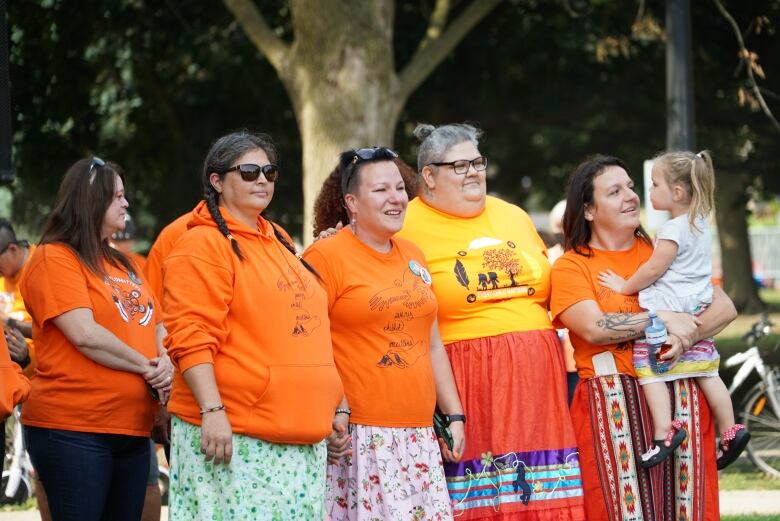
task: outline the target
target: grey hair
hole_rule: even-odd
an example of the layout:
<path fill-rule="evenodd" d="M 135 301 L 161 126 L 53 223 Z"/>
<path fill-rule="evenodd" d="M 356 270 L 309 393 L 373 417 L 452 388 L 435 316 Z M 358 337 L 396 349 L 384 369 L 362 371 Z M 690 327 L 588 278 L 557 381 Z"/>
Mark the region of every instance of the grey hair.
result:
<path fill-rule="evenodd" d="M 470 142 L 478 147 L 479 141 L 483 134 L 481 130 L 472 125 L 463 123 L 464 124 L 449 124 L 436 127 L 429 124 L 418 124 L 413 133 L 420 142 L 418 153 L 418 172 L 421 172 L 424 166 L 441 161 L 448 150 L 454 146 L 464 142 Z"/>

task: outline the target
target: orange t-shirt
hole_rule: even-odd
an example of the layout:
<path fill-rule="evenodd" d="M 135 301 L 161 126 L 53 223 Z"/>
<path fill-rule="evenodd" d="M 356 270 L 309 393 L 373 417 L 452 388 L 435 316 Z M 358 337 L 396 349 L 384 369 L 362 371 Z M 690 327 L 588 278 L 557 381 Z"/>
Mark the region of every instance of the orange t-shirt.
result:
<path fill-rule="evenodd" d="M 550 266 L 546 256 L 546 248 L 528 215 L 518 207 L 493 197 L 487 197 L 485 208 L 481 214 L 471 218 L 456 217 L 434 209 L 418 197 L 409 203 L 403 229 L 396 235 L 414 242 L 424 253 L 433 278 L 433 285 L 439 304 L 438 321 L 444 343 L 485 337 L 520 331 L 553 329 L 547 312 Z"/>
<path fill-rule="evenodd" d="M 22 402 L 27 398 L 30 387 L 30 382 L 22 373 L 20 367 L 10 359 L 10 356 L 6 342 L 4 338 L 0 337 L 0 423 L 8 416 L 9 416 L 15 405 Z"/>
<path fill-rule="evenodd" d="M 163 263 L 180 237 L 187 231 L 187 224 L 192 217 L 192 213 L 189 212 L 182 215 L 164 227 L 158 236 L 148 254 L 143 270 L 149 285 L 156 296 L 162 300 L 163 282 Z"/>
<path fill-rule="evenodd" d="M 32 319 L 25 306 L 20 290 L 19 283 L 25 270 L 29 264 L 36 247 L 34 245 L 30 245 L 27 253 L 27 257 L 21 269 L 12 277 L 0 277 L 0 291 L 13 295 L 13 302 L 9 316 L 15 320 L 31 323 Z M 30 363 L 23 371 L 24 375 L 31 378 L 35 373 L 35 368 L 37 364 L 37 357 L 35 353 L 34 344 L 31 339 L 26 339 L 30 359 Z"/>
<path fill-rule="evenodd" d="M 218 389 L 234 432 L 278 443 L 310 444 L 318 442 L 331 432 L 334 412 L 344 393 L 333 359 L 326 293 L 317 280 L 275 237 L 270 223 L 258 215 L 257 228 L 251 229 L 234 218 L 222 207 L 222 214 L 244 257 L 243 261 L 236 256 L 229 241 L 219 231 L 202 202 L 194 211 L 189 230 L 179 239 L 163 265 L 163 291 L 165 323 L 168 333 L 164 343 L 176 368 L 168 410 L 190 423 L 200 425 L 199 405 L 181 373 L 196 365 L 213 364 Z"/>
<path fill-rule="evenodd" d="M 380 253 L 358 240 L 349 228 L 344 228 L 334 237 L 318 241 L 308 248 L 303 256 L 318 272 L 327 291 L 335 362 L 341 376 L 352 413 L 350 421 L 359 424 L 389 427 L 414 427 L 431 426 L 436 396 L 429 350 L 431 328 L 436 315 L 437 303 L 429 284 L 423 282 L 421 268 L 427 269 L 422 252 L 410 242 L 402 239 L 392 239 L 390 252 Z"/>
<path fill-rule="evenodd" d="M 149 436 L 156 407 L 141 375 L 109 368 L 92 361 L 72 345 L 52 320 L 66 312 L 80 308 L 91 308 L 96 323 L 104 327 L 126 344 L 150 359 L 157 356 L 156 342 L 157 302 L 142 279 L 104 262 L 107 277 L 101 278 L 90 271 L 68 246 L 53 243 L 39 246 L 32 257 L 21 281 L 21 291 L 33 321 L 33 336 L 37 347 L 38 365 L 30 397 L 24 408 L 22 421 L 25 425 L 76 431 Z"/>
<path fill-rule="evenodd" d="M 594 249 L 591 258 L 578 254 L 573 251 L 568 251 L 556 261 L 552 271 L 552 294 L 550 307 L 556 327 L 565 327 L 560 321 L 559 315 L 571 306 L 581 301 L 594 300 L 604 312 L 615 313 L 638 313 L 642 311 L 636 295 L 624 296 L 600 285 L 597 277 L 601 271 L 609 269 L 622 277 L 627 278 L 634 274 L 641 264 L 647 261 L 652 253 L 652 246 L 637 238 L 630 250 L 612 251 Z M 589 378 L 595 375 L 592 360 L 592 356 L 608 351 L 613 354 L 618 372 L 636 376 L 632 356 L 633 341 L 627 341 L 616 344 L 599 345 L 591 344 L 570 329 L 569 333 L 574 350 L 575 361 L 580 378 Z"/>

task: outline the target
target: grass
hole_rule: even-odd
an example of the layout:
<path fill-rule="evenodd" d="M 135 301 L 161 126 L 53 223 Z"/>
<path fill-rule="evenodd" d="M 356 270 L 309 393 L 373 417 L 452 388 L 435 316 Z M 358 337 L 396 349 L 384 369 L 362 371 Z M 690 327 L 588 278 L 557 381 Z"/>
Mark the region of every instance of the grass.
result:
<path fill-rule="evenodd" d="M 719 477 L 718 481 L 720 490 L 780 490 L 780 479 L 774 479 L 757 470 L 747 458 L 740 458 L 725 470 L 719 473 Z"/>
<path fill-rule="evenodd" d="M 763 515 L 754 514 L 756 515 L 722 516 L 719 521 L 777 521 L 777 514 L 769 514 L 762 516 Z"/>

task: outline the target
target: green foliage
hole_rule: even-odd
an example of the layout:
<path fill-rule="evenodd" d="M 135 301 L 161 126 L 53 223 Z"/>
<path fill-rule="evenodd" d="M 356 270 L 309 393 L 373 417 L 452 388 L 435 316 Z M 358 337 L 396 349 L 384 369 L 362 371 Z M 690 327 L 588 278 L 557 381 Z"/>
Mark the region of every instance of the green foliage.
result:
<path fill-rule="evenodd" d="M 262 58 L 221 2 L 154 2 L 150 0 L 84 0 L 76 4 L 62 0 L 21 0 L 9 3 L 15 166 L 18 178 L 14 203 L 14 219 L 36 230 L 45 218 L 63 172 L 76 159 L 93 154 L 119 162 L 127 171 L 132 210 L 142 234 L 148 235 L 193 205 L 200 195 L 200 164 L 212 139 L 240 126 L 269 132 L 279 143 L 282 173 L 271 210 L 283 224 L 297 231 L 301 216 L 301 145 L 292 106 L 273 68 Z M 529 208 L 549 207 L 562 197 L 569 172 L 586 155 L 600 152 L 623 156 L 639 183 L 642 161 L 665 147 L 665 58 L 662 32 L 664 1 L 647 0 L 644 19 L 634 26 L 637 3 L 594 0 L 577 3 L 577 18 L 553 0 L 515 0 L 502 3 L 460 43 L 453 53 L 411 97 L 397 127 L 396 144 L 405 159 L 414 165 L 416 147 L 410 132 L 416 122 L 477 121 L 487 133 L 482 149 L 491 158 L 489 189 Z M 739 104 L 737 93 L 743 82 L 734 36 L 711 2 L 692 2 L 698 144 L 713 151 L 717 168 L 760 176 L 767 193 L 777 192 L 778 136 L 763 115 Z M 751 0 L 727 5 L 742 28 L 753 27 L 745 42 L 758 56 L 768 78 L 761 83 L 770 92 L 780 92 L 780 43 L 774 26 L 780 19 L 780 3 Z M 409 60 L 426 29 L 433 2 L 396 1 L 394 40 L 398 70 Z M 272 27 L 287 41 L 293 39 L 289 10 L 284 0 L 256 2 Z M 754 19 L 765 14 L 770 22 L 757 32 Z M 468 4 L 457 1 L 451 19 Z M 350 19 L 332 31 L 349 30 Z M 770 105 L 778 104 L 768 93 Z"/>

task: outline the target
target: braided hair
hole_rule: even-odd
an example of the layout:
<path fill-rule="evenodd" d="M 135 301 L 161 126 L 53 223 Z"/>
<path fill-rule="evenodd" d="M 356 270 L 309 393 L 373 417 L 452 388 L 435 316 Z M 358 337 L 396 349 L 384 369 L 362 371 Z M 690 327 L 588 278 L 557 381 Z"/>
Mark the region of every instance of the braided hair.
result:
<path fill-rule="evenodd" d="M 211 173 L 216 173 L 223 178 L 233 163 L 248 152 L 259 149 L 265 153 L 271 163 L 277 163 L 277 153 L 275 145 L 269 135 L 261 133 L 252 133 L 246 130 L 240 130 L 218 138 L 212 145 L 204 161 L 202 173 L 202 184 L 207 208 L 218 229 L 230 242 L 234 253 L 241 262 L 245 259 L 237 241 L 232 234 L 221 212 L 219 205 L 219 194 L 210 182 Z M 273 222 L 269 221 L 274 231 L 275 237 L 287 250 L 300 259 L 305 268 L 319 278 L 319 276 L 312 266 L 302 259 L 295 248 Z"/>

